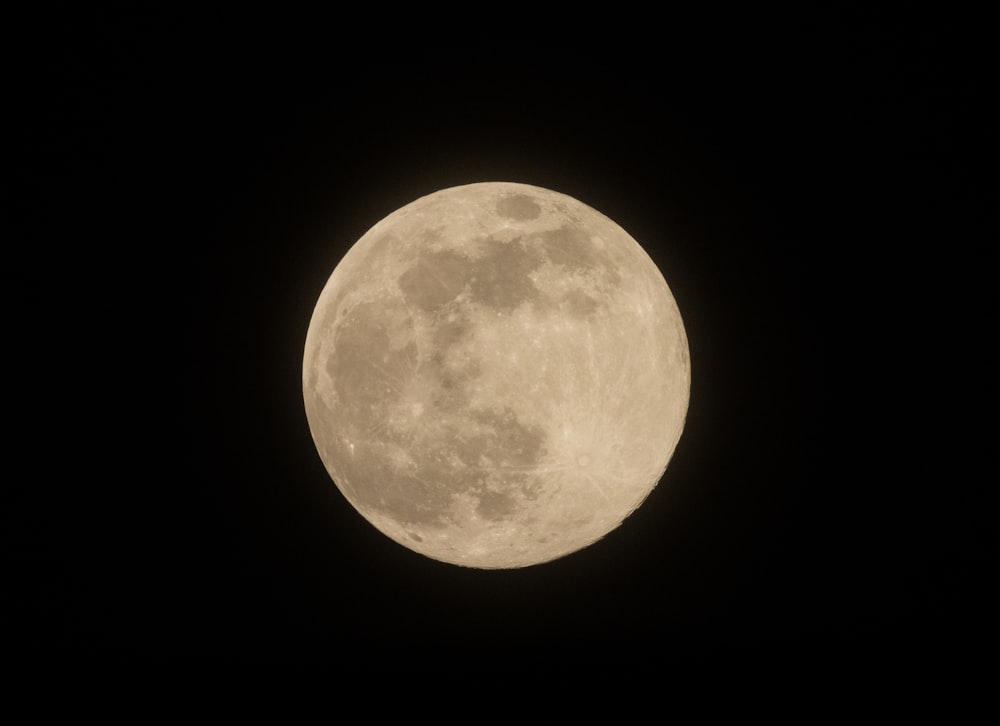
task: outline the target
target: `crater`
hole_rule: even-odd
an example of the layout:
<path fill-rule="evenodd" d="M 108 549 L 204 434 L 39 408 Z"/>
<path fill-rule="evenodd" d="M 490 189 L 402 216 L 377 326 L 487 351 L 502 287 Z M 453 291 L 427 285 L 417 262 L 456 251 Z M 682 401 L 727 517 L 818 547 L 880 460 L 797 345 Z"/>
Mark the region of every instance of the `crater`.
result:
<path fill-rule="evenodd" d="M 520 221 L 536 219 L 541 214 L 541 208 L 537 202 L 531 196 L 524 194 L 513 194 L 501 198 L 498 202 L 496 208 L 497 214 L 504 217 Z"/>

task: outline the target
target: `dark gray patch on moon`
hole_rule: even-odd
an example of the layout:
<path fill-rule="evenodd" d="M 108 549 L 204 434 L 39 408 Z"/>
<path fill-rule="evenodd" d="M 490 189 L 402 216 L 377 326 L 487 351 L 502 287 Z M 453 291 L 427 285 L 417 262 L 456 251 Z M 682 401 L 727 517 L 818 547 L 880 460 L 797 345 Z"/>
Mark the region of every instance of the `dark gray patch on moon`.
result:
<path fill-rule="evenodd" d="M 567 225 L 541 233 L 540 244 L 546 256 L 553 264 L 562 266 L 574 272 L 598 271 L 611 283 L 617 283 L 620 278 L 615 264 L 591 240 L 587 230 L 573 225 Z"/>
<path fill-rule="evenodd" d="M 371 505 L 387 512 L 396 520 L 404 524 L 445 525 L 443 517 L 453 500 L 453 493 L 436 481 L 425 479 L 419 469 L 417 474 L 401 474 L 386 466 L 385 478 L 376 486 L 377 496 L 371 496 L 376 493 L 367 489 L 365 495 Z"/>
<path fill-rule="evenodd" d="M 578 289 L 574 289 L 563 298 L 561 306 L 565 312 L 575 317 L 582 318 L 588 317 L 594 314 L 601 306 L 597 300 Z"/>
<path fill-rule="evenodd" d="M 480 374 L 479 362 L 472 358 L 455 360 L 449 358 L 449 349 L 465 341 L 473 334 L 473 328 L 467 316 L 462 316 L 436 324 L 431 335 L 430 353 L 427 360 L 421 364 L 419 374 L 425 374 L 434 391 L 433 401 L 438 410 L 459 412 L 467 406 L 469 397 L 467 385 Z"/>
<path fill-rule="evenodd" d="M 407 303 L 431 314 L 438 313 L 456 299 L 468 285 L 473 301 L 500 312 L 510 312 L 525 302 L 547 307 L 544 297 L 530 276 L 546 260 L 575 274 L 594 274 L 605 288 L 621 282 L 617 267 L 607 255 L 593 243 L 585 229 L 570 224 L 540 233 L 530 244 L 521 239 L 503 241 L 489 237 L 481 241 L 483 255 L 471 260 L 449 249 L 421 254 L 414 264 L 399 277 L 398 284 Z M 577 316 L 589 316 L 600 306 L 596 300 L 580 291 L 574 291 L 563 300 L 561 306 L 565 311 Z M 528 204 L 538 206 L 528 197 L 521 195 L 502 199 L 498 204 L 512 214 L 514 209 L 523 209 Z M 443 323 L 442 336 L 458 338 L 465 332 L 462 323 Z M 444 338 L 441 343 L 445 348 L 450 342 Z"/>
<path fill-rule="evenodd" d="M 439 360 L 444 358 L 448 348 L 461 342 L 470 337 L 473 331 L 473 327 L 467 316 L 457 317 L 453 319 L 443 321 L 435 327 L 432 336 L 432 357 Z"/>
<path fill-rule="evenodd" d="M 530 196 L 525 194 L 513 194 L 502 197 L 498 202 L 496 208 L 497 214 L 504 217 L 520 221 L 525 221 L 537 218 L 541 212 L 541 208 L 537 202 Z"/>
<path fill-rule="evenodd" d="M 515 514 L 518 510 L 517 504 L 513 497 L 506 492 L 498 491 L 487 491 L 479 496 L 476 510 L 479 515 L 487 519 L 494 521 L 506 519 Z"/>
<path fill-rule="evenodd" d="M 434 312 L 446 305 L 458 296 L 467 283 L 468 260 L 453 251 L 443 250 L 420 255 L 417 259 L 416 264 L 401 275 L 398 281 L 399 286 L 407 302 L 427 312 Z"/>
<path fill-rule="evenodd" d="M 477 410 L 472 412 L 472 418 L 492 432 L 480 445 L 486 455 L 500 467 L 527 468 L 537 463 L 545 451 L 546 432 L 543 428 L 523 425 L 511 409 L 506 408 L 500 413 L 490 410 Z"/>
<path fill-rule="evenodd" d="M 356 306 L 337 328 L 333 353 L 326 363 L 328 373 L 333 381 L 339 404 L 351 411 L 345 419 L 359 424 L 361 428 L 372 428 L 382 425 L 381 414 L 387 396 L 397 392 L 404 381 L 411 377 L 417 363 L 416 345 L 412 341 L 400 349 L 392 350 L 387 328 L 394 311 L 393 306 L 363 303 Z"/>
<path fill-rule="evenodd" d="M 476 261 L 471 273 L 472 277 L 470 281 L 472 296 L 475 301 L 499 311 L 509 312 L 523 303 L 538 300 L 540 294 L 529 274 L 540 265 L 541 260 L 537 255 L 529 253 L 519 241 L 504 242 L 490 238 L 485 241 L 486 255 Z"/>

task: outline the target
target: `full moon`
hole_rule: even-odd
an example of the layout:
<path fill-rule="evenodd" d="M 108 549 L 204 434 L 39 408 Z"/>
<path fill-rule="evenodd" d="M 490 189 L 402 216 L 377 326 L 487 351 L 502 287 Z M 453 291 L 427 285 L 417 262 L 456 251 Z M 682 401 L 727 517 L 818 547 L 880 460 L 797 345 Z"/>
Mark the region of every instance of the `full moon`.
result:
<path fill-rule="evenodd" d="M 401 545 L 435 560 L 473 568 L 517 568 L 548 562 L 590 546 L 620 525 L 648 496 L 664 474 L 683 430 L 690 393 L 690 357 L 679 308 L 658 266 L 626 231 L 600 212 L 562 193 L 520 183 L 486 182 L 447 188 L 417 199 L 385 217 L 360 238 L 337 265 L 318 298 L 306 335 L 303 365 L 304 406 L 313 441 L 330 476 L 349 503 L 379 531 Z"/>

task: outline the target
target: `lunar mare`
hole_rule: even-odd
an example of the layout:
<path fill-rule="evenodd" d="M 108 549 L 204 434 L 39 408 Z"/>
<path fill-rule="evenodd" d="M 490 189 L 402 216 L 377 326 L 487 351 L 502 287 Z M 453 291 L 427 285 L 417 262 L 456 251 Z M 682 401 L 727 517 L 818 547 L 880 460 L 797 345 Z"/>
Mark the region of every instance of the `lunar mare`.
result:
<path fill-rule="evenodd" d="M 616 527 L 643 502 L 662 477 L 682 433 L 689 400 L 690 365 L 687 341 L 679 309 L 659 269 L 632 237 L 608 217 L 566 195 L 531 185 L 492 181 L 450 188 L 422 197 L 387 216 L 358 240 L 336 267 L 318 298 L 305 340 L 302 395 L 315 446 L 331 478 L 352 506 L 382 533 L 410 549 L 440 561 L 476 568 L 516 568 L 550 561 L 591 545 Z"/>

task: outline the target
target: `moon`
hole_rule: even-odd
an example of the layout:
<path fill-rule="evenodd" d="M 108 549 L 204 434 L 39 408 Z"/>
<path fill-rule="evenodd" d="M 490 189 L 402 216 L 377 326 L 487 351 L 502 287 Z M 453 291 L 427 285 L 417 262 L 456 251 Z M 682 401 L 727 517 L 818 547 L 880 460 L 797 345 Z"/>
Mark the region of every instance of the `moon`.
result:
<path fill-rule="evenodd" d="M 691 376 L 688 342 L 678 306 L 659 268 L 628 233 L 608 217 L 570 196 L 537 186 L 508 182 L 483 182 L 447 188 L 417 199 L 380 220 L 352 246 L 331 274 L 316 303 L 306 336 L 303 363 L 303 394 L 307 421 L 319 456 L 342 495 L 375 528 L 399 544 L 432 559 L 461 566 L 487 569 L 518 568 L 552 561 L 592 545 L 621 524 L 644 501 L 663 476 L 681 436 L 688 408 Z"/>

